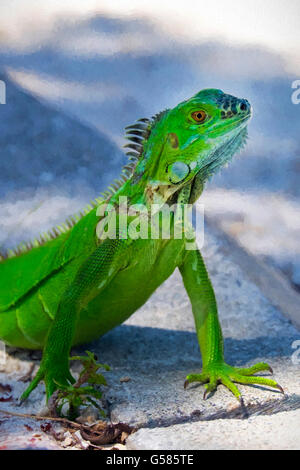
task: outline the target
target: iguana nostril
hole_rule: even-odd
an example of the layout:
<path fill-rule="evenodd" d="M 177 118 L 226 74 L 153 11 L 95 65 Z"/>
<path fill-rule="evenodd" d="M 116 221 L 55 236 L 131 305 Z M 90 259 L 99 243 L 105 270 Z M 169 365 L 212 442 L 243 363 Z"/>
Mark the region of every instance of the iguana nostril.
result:
<path fill-rule="evenodd" d="M 240 110 L 243 111 L 247 111 L 249 108 L 249 103 L 246 101 L 242 101 L 240 104 Z"/>

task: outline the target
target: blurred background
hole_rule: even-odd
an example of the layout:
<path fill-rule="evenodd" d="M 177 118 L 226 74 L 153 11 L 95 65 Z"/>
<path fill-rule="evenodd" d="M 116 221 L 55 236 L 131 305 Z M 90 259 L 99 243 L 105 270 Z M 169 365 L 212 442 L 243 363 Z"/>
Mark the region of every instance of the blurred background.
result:
<path fill-rule="evenodd" d="M 18 242 L 30 239 L 83 207 L 120 173 L 120 167 L 126 160 L 123 153 L 123 128 L 141 117 L 148 117 L 191 96 L 203 88 L 219 88 L 231 94 L 249 99 L 254 109 L 254 115 L 249 127 L 249 141 L 245 150 L 225 169 L 210 182 L 200 202 L 205 204 L 205 212 L 250 251 L 284 272 L 295 289 L 300 290 L 300 140 L 300 106 L 292 103 L 292 82 L 300 78 L 300 4 L 298 0 L 211 0 L 159 1 L 131 0 L 99 1 L 85 0 L 43 0 L 0 0 L 0 77 L 6 84 L 6 104 L 0 105 L 0 138 L 1 146 L 0 169 L 0 248 L 11 248 Z"/>

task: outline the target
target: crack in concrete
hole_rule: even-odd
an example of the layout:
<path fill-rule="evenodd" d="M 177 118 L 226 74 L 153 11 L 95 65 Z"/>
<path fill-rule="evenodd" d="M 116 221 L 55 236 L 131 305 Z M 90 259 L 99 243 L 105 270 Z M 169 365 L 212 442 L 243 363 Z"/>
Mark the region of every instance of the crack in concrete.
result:
<path fill-rule="evenodd" d="M 229 410 L 220 410 L 213 414 L 207 415 L 199 410 L 195 410 L 189 415 L 177 417 L 172 417 L 161 420 L 149 420 L 146 425 L 136 425 L 134 429 L 148 429 L 168 427 L 178 424 L 183 424 L 204 421 L 209 421 L 221 419 L 246 419 L 252 416 L 267 415 L 271 415 L 287 411 L 292 411 L 300 408 L 300 395 L 296 394 L 284 397 L 281 399 L 272 399 L 264 403 L 250 403 L 246 405 L 238 406 L 236 408 Z"/>

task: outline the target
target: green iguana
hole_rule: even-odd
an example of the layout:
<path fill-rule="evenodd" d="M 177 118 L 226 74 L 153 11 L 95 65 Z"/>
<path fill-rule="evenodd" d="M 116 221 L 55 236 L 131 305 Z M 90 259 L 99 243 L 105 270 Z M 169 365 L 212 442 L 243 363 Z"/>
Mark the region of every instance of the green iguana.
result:
<path fill-rule="evenodd" d="M 120 324 L 144 304 L 154 291 L 178 268 L 191 301 L 202 358 L 202 373 L 187 375 L 185 384 L 198 381 L 206 384 L 204 397 L 222 383 L 241 401 L 241 394 L 234 382 L 245 384 L 261 384 L 283 390 L 274 380 L 252 375 L 259 371 L 272 370 L 267 363 L 259 363 L 249 368 L 237 368 L 224 363 L 223 341 L 214 292 L 200 252 L 195 245 L 191 250 L 190 225 L 188 231 L 181 229 L 181 238 L 176 230 L 186 204 L 192 205 L 199 197 L 206 181 L 244 145 L 247 135 L 247 125 L 252 112 L 248 100 L 234 97 L 216 89 L 206 89 L 187 100 L 148 119 L 141 119 L 127 128 L 129 163 L 124 167 L 121 178 L 103 198 L 97 199 L 83 213 L 31 243 L 23 245 L 1 257 L 0 268 L 0 338 L 9 345 L 23 348 L 43 349 L 43 357 L 37 374 L 21 398 L 25 400 L 41 380 L 45 381 L 47 400 L 61 384 L 66 386 L 75 383 L 68 366 L 71 346 L 93 340 Z M 161 209 L 175 204 L 176 210 L 169 214 L 170 237 L 163 237 L 161 228 L 165 218 L 163 210 L 158 216 L 158 236 L 152 236 L 152 228 L 137 236 L 128 236 L 130 224 L 141 227 L 153 206 L 158 214 Z M 121 198 L 127 198 L 129 208 L 143 206 L 148 214 L 137 225 L 135 215 L 129 212 L 125 227 L 120 202 Z M 102 236 L 113 213 L 115 217 L 115 236 Z M 105 222 L 99 230 L 101 220 Z"/>

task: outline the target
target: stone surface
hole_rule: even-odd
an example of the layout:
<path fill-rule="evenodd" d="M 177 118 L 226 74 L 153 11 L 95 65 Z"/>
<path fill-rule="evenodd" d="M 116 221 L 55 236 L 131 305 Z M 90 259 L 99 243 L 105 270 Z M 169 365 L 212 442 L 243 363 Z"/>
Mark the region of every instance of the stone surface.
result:
<path fill-rule="evenodd" d="M 284 412 L 269 416 L 253 416 L 246 420 L 236 419 L 220 419 L 212 421 L 197 422 L 179 425 L 175 425 L 165 428 L 145 429 L 141 429 L 127 438 L 127 448 L 131 450 L 143 449 L 154 450 L 220 450 L 224 449 L 243 450 L 249 450 L 254 449 L 261 450 L 272 449 L 299 450 L 300 446 L 300 410 Z"/>
<path fill-rule="evenodd" d="M 81 184 L 97 192 L 106 188 L 113 177 L 119 176 L 122 154 L 111 140 L 104 134 L 91 128 L 77 120 L 40 102 L 37 98 L 23 90 L 9 79 L 7 75 L 0 71 L 0 79 L 6 83 L 6 104 L 0 107 L 1 118 L 0 131 L 1 146 L 0 179 L 0 198 L 8 195 L 15 200 L 25 193 L 41 187 L 45 188 L 53 186 L 57 189 L 62 185 L 68 185 L 69 195 L 78 193 Z"/>
<path fill-rule="evenodd" d="M 276 270 L 280 270 L 294 288 L 300 288 L 300 247 L 299 243 L 300 219 L 298 215 L 300 211 L 299 201 L 281 193 L 271 192 L 248 192 L 243 189 L 238 191 L 231 188 L 206 189 L 198 202 L 204 205 L 206 214 L 227 233 L 234 238 L 253 255 L 262 259 L 270 266 L 275 266 Z"/>
<path fill-rule="evenodd" d="M 7 415 L 1 413 L 0 420 L 0 450 L 61 450 L 62 448 L 54 437 L 50 436 L 42 431 L 40 427 L 41 423 L 33 419 L 14 417 Z"/>

